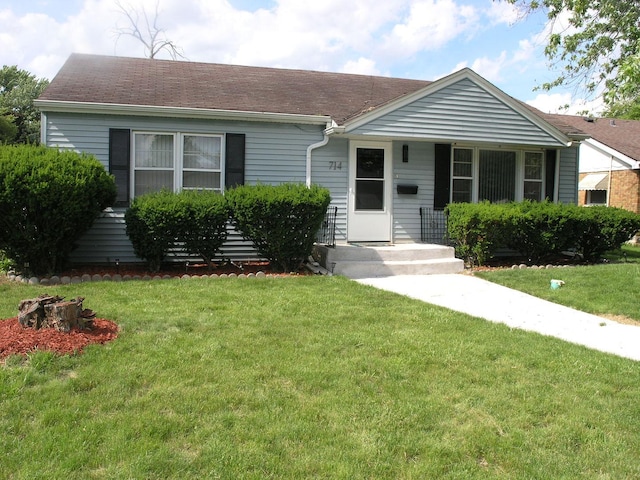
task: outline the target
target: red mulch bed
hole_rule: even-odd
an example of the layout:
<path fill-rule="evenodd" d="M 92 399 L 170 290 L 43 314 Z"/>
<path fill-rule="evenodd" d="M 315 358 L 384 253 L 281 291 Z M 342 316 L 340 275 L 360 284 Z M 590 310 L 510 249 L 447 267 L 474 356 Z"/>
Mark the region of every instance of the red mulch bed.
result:
<path fill-rule="evenodd" d="M 118 326 L 114 322 L 104 319 L 94 319 L 92 328 L 82 330 L 74 329 L 66 333 L 50 328 L 42 328 L 38 330 L 20 325 L 17 317 L 4 320 L 0 320 L 0 361 L 13 354 L 25 356 L 35 350 L 44 350 L 51 351 L 61 354 L 68 354 L 81 353 L 84 347 L 90 344 L 103 344 L 117 338 Z"/>

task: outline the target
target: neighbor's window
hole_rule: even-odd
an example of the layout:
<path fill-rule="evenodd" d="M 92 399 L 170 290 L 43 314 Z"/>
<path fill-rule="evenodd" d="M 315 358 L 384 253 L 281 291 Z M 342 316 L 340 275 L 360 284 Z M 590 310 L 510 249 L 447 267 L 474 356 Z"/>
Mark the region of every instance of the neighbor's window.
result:
<path fill-rule="evenodd" d="M 156 133 L 134 132 L 134 154 L 133 191 L 135 196 L 164 189 L 179 191 L 183 189 L 197 189 L 221 191 L 222 179 L 222 136 L 172 133 Z"/>
<path fill-rule="evenodd" d="M 544 157 L 542 152 L 524 152 L 524 199 L 535 201 L 541 201 L 543 197 L 544 161 Z"/>
<path fill-rule="evenodd" d="M 586 205 L 607 205 L 607 190 L 586 190 Z"/>

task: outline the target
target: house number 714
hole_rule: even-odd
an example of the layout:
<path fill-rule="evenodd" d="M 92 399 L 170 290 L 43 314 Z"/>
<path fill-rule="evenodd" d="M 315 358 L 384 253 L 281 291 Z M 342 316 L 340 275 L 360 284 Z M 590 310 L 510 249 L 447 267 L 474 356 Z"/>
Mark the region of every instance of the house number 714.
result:
<path fill-rule="evenodd" d="M 329 170 L 342 170 L 342 161 L 330 161 L 329 164 Z"/>

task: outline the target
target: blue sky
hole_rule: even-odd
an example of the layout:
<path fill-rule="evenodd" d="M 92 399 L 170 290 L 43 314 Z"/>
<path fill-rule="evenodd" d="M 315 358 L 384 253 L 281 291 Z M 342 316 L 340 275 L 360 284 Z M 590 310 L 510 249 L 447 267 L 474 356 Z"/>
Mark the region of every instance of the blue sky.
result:
<path fill-rule="evenodd" d="M 142 13 L 143 9 L 152 17 L 157 4 L 159 26 L 170 40 L 182 48 L 185 58 L 191 61 L 223 63 L 368 74 L 434 80 L 464 67 L 471 68 L 508 94 L 546 111 L 555 112 L 564 105 L 571 104 L 570 113 L 587 108 L 597 111 L 597 105 L 586 104 L 575 89 L 556 89 L 550 92 L 534 91 L 535 86 L 555 78 L 543 54 L 547 28 L 543 12 L 526 17 L 502 0 L 325 0 L 120 0 L 120 4 L 132 12 Z M 0 65 L 15 65 L 38 76 L 51 79 L 71 52 L 141 57 L 145 55 L 143 45 L 129 36 L 118 35 L 118 31 L 129 25 L 125 15 L 119 10 L 116 0 L 0 0 Z"/>

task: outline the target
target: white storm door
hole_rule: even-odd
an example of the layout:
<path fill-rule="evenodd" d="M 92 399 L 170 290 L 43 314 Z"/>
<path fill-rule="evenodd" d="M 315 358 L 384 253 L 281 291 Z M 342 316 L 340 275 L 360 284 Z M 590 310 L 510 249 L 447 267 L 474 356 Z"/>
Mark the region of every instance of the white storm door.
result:
<path fill-rule="evenodd" d="M 392 165 L 391 144 L 378 142 L 352 142 L 350 147 L 349 170 L 349 200 L 348 223 L 348 241 L 391 241 Z"/>

